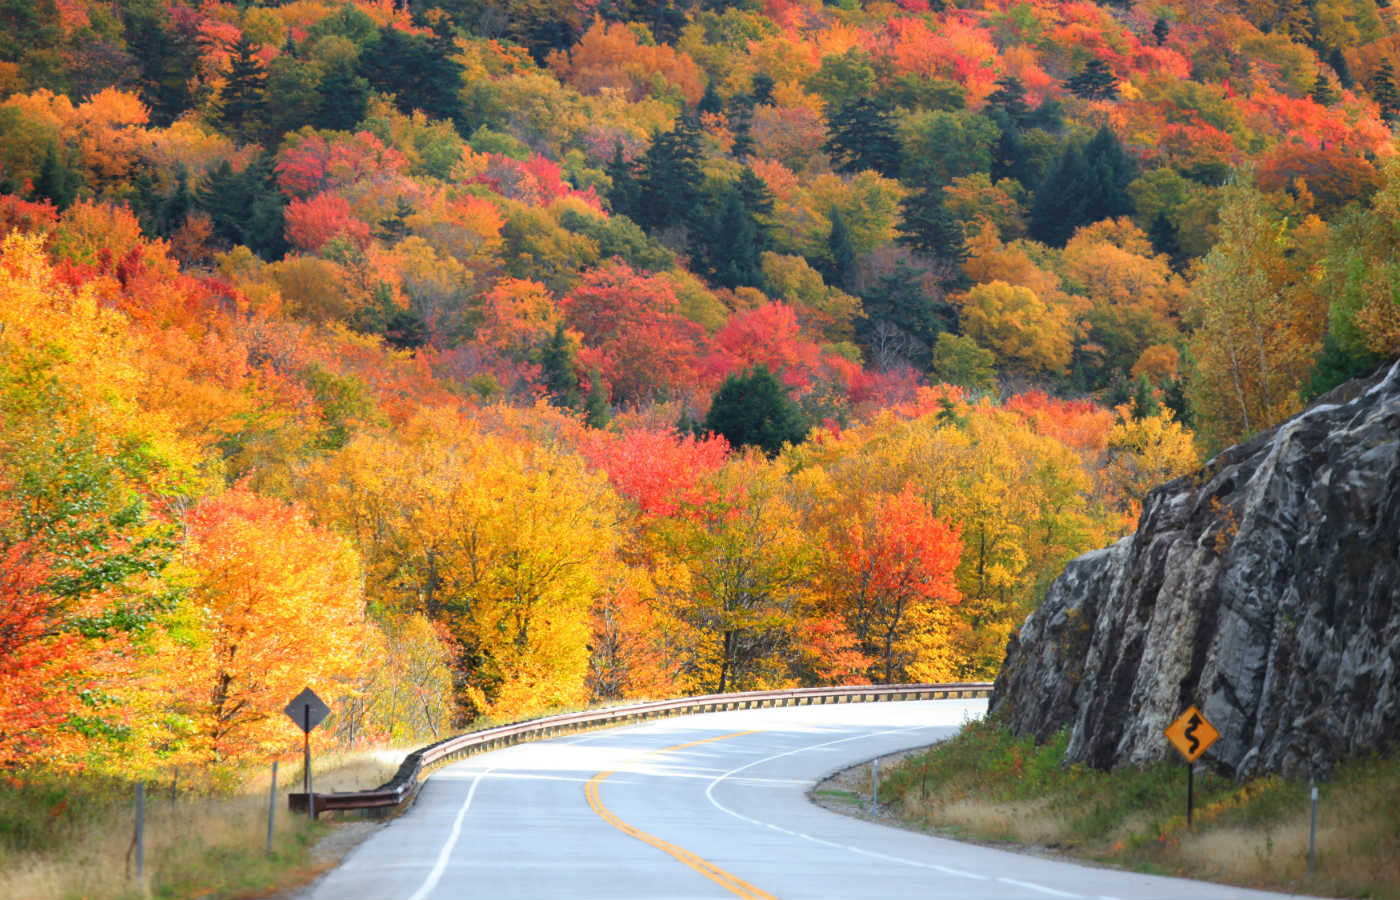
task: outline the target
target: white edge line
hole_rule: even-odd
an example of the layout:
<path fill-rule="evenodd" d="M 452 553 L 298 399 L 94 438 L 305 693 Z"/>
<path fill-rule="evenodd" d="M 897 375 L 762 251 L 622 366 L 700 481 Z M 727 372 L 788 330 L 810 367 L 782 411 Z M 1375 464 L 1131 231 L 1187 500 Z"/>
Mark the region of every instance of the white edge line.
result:
<path fill-rule="evenodd" d="M 994 880 L 987 876 L 943 866 L 872 851 L 819 838 L 748 817 L 733 810 L 718 802 L 713 795 L 713 790 L 719 783 L 744 770 L 785 756 L 855 740 L 861 740 L 880 735 L 933 728 L 942 726 L 911 726 L 868 733 L 793 749 L 754 761 L 726 772 L 712 780 L 706 789 L 706 797 L 713 806 L 734 817 L 746 822 L 816 843 L 842 849 L 864 856 L 926 869 L 936 870 L 950 875 L 976 880 Z M 1081 896 L 1028 882 L 996 877 L 995 881 L 1011 884 L 1055 896 L 1070 897 Z"/>
<path fill-rule="evenodd" d="M 436 887 L 445 871 L 448 861 L 461 833 L 463 822 L 482 778 L 493 770 L 489 768 L 477 773 L 470 789 L 456 817 L 450 834 L 440 851 L 434 866 L 418 890 L 411 896 L 409 900 L 424 900 Z"/>

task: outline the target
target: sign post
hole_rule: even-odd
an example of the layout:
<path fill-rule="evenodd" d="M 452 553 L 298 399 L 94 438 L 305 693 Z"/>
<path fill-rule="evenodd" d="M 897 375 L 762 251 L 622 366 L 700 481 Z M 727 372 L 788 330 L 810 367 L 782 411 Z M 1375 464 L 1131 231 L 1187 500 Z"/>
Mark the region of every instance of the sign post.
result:
<path fill-rule="evenodd" d="M 1219 733 L 1193 704 L 1176 720 L 1164 730 L 1164 734 L 1187 761 L 1188 782 L 1187 813 L 1187 827 L 1191 829 L 1194 803 L 1194 763 L 1219 737 Z"/>
<path fill-rule="evenodd" d="M 309 734 L 330 712 L 329 708 L 308 686 L 292 700 L 284 710 L 285 714 L 304 732 L 304 789 L 308 798 L 308 813 L 310 818 L 315 819 L 314 794 L 312 793 L 311 756 L 309 746 Z"/>

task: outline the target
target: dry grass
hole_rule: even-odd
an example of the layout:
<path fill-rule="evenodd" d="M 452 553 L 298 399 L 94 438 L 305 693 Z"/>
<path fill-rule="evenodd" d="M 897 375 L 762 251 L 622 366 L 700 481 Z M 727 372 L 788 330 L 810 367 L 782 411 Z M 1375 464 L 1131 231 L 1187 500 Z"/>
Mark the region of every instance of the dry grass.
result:
<path fill-rule="evenodd" d="M 1400 758 L 1362 758 L 1341 765 L 1319 789 L 1316 874 L 1308 878 L 1309 785 L 1271 776 L 1240 783 L 1197 768 L 1195 828 L 1186 829 L 1182 765 L 1169 763 L 1105 773 L 1061 765 L 1063 737 L 1040 747 L 1010 736 L 993 723 L 976 723 L 952 740 L 910 757 L 883 777 L 880 792 L 906 824 L 974 840 L 1046 847 L 1077 856 L 1143 870 L 1271 889 L 1340 896 L 1400 896 Z"/>
<path fill-rule="evenodd" d="M 0 896 L 13 898 L 257 896 L 312 878 L 319 864 L 311 848 L 334 824 L 314 823 L 288 814 L 286 794 L 301 790 L 300 762 L 280 767 L 272 854 L 265 852 L 271 767 L 246 774 L 234 792 L 210 792 L 206 786 L 184 785 L 173 794 L 169 783 L 146 788 L 143 878 L 136 879 L 133 839 L 135 786 L 125 782 L 34 777 L 0 787 Z M 395 750 L 328 755 L 314 761 L 317 792 L 377 786 L 393 774 L 405 751 Z"/>

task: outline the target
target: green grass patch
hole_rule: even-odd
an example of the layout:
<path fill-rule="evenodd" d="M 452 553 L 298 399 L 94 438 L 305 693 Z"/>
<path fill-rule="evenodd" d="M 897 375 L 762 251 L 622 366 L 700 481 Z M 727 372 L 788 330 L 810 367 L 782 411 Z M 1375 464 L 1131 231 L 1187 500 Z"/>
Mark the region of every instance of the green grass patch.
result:
<path fill-rule="evenodd" d="M 881 777 L 880 795 L 906 823 L 967 839 L 1048 846 L 1072 855 L 1146 871 L 1272 889 L 1346 896 L 1400 896 L 1400 759 L 1372 757 L 1342 764 L 1320 788 L 1316 876 L 1307 878 L 1309 784 L 1270 776 L 1239 782 L 1212 772 L 1204 761 L 1196 766 L 1194 828 L 1186 828 L 1186 764 L 1172 761 L 1108 772 L 1062 763 L 1068 737 L 1062 732 L 1042 745 L 1014 736 L 993 721 L 968 723 L 957 737 L 911 756 Z"/>

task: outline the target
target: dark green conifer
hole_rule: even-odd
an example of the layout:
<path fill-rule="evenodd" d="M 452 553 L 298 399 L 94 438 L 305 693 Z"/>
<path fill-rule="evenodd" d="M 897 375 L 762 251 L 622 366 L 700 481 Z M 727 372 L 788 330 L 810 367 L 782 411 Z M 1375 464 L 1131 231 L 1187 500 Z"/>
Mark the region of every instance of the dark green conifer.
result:
<path fill-rule="evenodd" d="M 36 200 L 49 200 L 60 210 L 65 209 L 74 202 L 82 183 L 81 175 L 72 167 L 60 152 L 57 143 L 51 142 L 47 147 L 36 178 L 33 184 L 33 193 Z"/>
<path fill-rule="evenodd" d="M 905 197 L 901 204 L 902 213 L 898 241 L 914 250 L 936 258 L 959 261 L 966 259 L 965 237 L 961 223 L 947 209 L 943 202 L 943 191 L 937 187 L 925 187 Z"/>
<path fill-rule="evenodd" d="M 827 283 L 836 286 L 845 287 L 854 273 L 856 260 L 856 253 L 850 242 L 849 231 L 839 210 L 833 209 L 831 215 L 831 227 L 827 241 L 827 255 L 817 267 L 822 273 Z"/>
<path fill-rule="evenodd" d="M 254 140 L 259 137 L 263 126 L 262 116 L 266 94 L 267 72 L 255 54 L 256 48 L 246 34 L 240 34 L 238 40 L 228 48 L 231 56 L 231 67 L 220 96 L 219 107 L 220 120 L 232 134 L 243 140 Z"/>
<path fill-rule="evenodd" d="M 1165 44 L 1166 40 L 1170 33 L 1170 25 L 1165 17 L 1158 17 L 1154 23 L 1152 31 L 1157 46 L 1161 47 Z"/>
<path fill-rule="evenodd" d="M 787 443 L 800 443 L 811 428 L 800 407 L 792 400 L 775 375 L 761 364 L 743 373 L 729 376 L 716 392 L 705 420 L 705 427 L 711 432 L 723 435 L 733 447 L 756 446 L 772 457 Z"/>
<path fill-rule="evenodd" d="M 585 423 L 590 427 L 597 429 L 605 428 L 610 420 L 610 411 L 608 394 L 603 385 L 600 371 L 595 368 L 590 372 L 590 388 L 584 403 Z"/>
<path fill-rule="evenodd" d="M 896 177 L 901 167 L 902 151 L 893 114 L 885 103 L 866 97 L 860 97 L 845 104 L 829 117 L 827 139 L 823 147 L 831 157 L 835 168 L 842 172 L 855 172 L 873 170 L 887 177 Z"/>
<path fill-rule="evenodd" d="M 683 116 L 672 130 L 658 135 L 642 160 L 641 171 L 637 179 L 638 197 L 635 219 L 649 230 L 692 223 L 701 206 L 703 176 L 699 164 L 701 157 L 698 125 L 688 117 Z"/>
<path fill-rule="evenodd" d="M 1089 100 L 1104 100 L 1117 98 L 1118 79 L 1103 59 L 1095 57 L 1089 60 L 1081 71 L 1064 82 L 1065 88 L 1076 95 Z"/>
<path fill-rule="evenodd" d="M 576 369 L 576 356 L 562 321 L 540 351 L 540 363 L 544 385 L 549 392 L 551 400 L 555 405 L 576 410 L 582 402 Z"/>
<path fill-rule="evenodd" d="M 1394 65 L 1388 60 L 1384 60 L 1379 65 L 1372 79 L 1370 89 L 1373 98 L 1379 106 L 1381 117 L 1388 122 L 1395 122 L 1400 116 L 1400 92 L 1396 89 Z"/>

